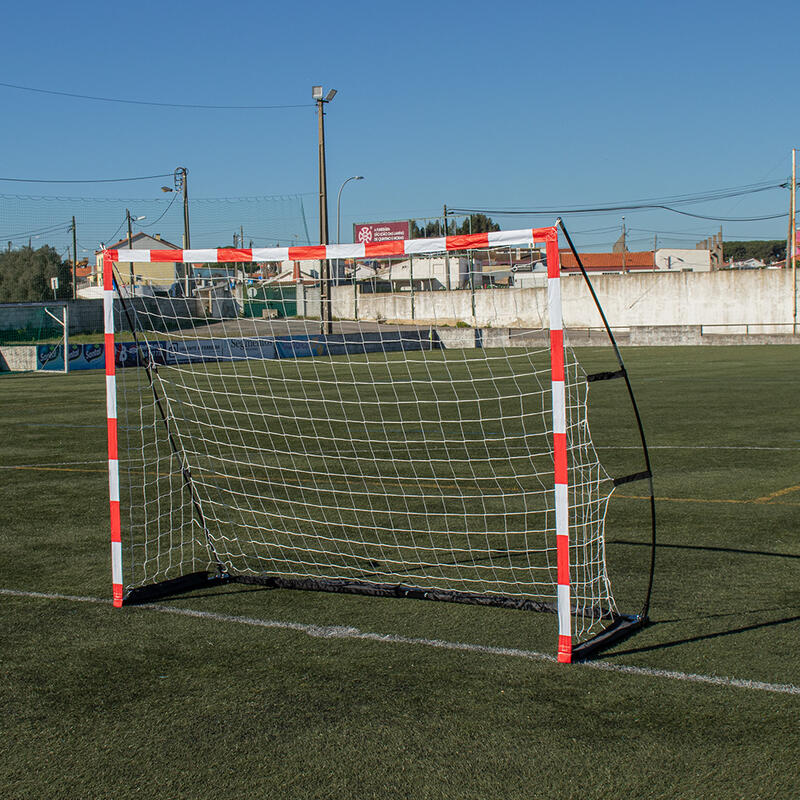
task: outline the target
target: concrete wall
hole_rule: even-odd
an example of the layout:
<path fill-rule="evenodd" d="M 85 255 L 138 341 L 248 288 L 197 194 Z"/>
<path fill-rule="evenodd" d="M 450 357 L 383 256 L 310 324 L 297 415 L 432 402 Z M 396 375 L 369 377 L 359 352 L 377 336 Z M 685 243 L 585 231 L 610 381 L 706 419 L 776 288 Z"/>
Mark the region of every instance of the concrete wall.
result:
<path fill-rule="evenodd" d="M 749 333 L 788 333 L 787 325 L 792 322 L 792 278 L 789 270 L 755 270 L 675 273 L 647 273 L 592 276 L 592 283 L 611 325 L 628 327 L 651 326 L 751 326 Z M 479 327 L 540 327 L 546 320 L 546 288 L 514 289 L 475 290 L 474 294 L 468 290 L 414 293 L 413 302 L 410 293 L 358 295 L 358 319 L 415 322 L 423 324 L 455 325 L 460 322 Z M 567 328 L 596 328 L 603 324 L 581 275 L 568 275 L 561 280 L 564 323 Z M 340 286 L 333 289 L 333 317 L 353 319 L 353 286 Z"/>

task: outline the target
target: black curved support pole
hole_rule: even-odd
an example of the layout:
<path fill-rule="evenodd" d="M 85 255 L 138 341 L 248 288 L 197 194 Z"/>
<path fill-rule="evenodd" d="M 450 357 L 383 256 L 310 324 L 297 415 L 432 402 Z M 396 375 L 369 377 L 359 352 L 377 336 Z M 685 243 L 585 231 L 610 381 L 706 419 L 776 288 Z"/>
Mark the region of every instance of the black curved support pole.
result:
<path fill-rule="evenodd" d="M 650 459 L 641 417 L 628 374 L 616 341 L 590 279 L 561 217 L 556 220 L 556 225 L 560 227 L 579 268 L 602 320 L 620 368 L 621 375 L 624 379 L 635 417 L 641 441 L 649 487 L 651 520 L 651 543 L 650 570 L 646 594 L 640 617 L 641 623 L 646 623 L 648 619 L 654 576 L 656 548 L 656 516 L 653 481 Z"/>

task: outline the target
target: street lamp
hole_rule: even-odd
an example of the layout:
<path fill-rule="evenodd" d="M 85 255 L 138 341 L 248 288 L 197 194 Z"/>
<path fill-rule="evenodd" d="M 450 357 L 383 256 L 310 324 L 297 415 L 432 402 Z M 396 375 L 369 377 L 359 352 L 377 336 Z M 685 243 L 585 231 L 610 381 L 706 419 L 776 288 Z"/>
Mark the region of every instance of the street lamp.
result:
<path fill-rule="evenodd" d="M 140 216 L 132 217 L 129 209 L 126 209 L 127 231 L 127 236 L 128 250 L 132 249 L 132 222 L 144 220 L 146 216 Z M 132 296 L 133 292 L 135 279 L 134 270 L 134 266 L 133 262 L 129 262 L 130 284 Z"/>
<path fill-rule="evenodd" d="M 342 190 L 347 183 L 352 180 L 362 180 L 364 176 L 351 176 L 342 183 L 339 190 L 337 198 L 337 244 L 340 244 L 340 205 Z M 357 284 L 355 272 L 356 267 L 354 265 L 353 270 L 353 276 L 352 276 L 354 291 L 354 318 L 356 317 L 357 305 Z M 341 266 L 339 260 L 337 260 L 337 277 L 342 275 Z"/>
<path fill-rule="evenodd" d="M 333 88 L 324 96 L 322 86 L 312 86 L 312 97 L 317 103 L 318 126 L 319 170 L 320 235 L 320 245 L 328 245 L 328 216 L 326 186 L 325 138 L 324 129 L 324 104 L 330 102 L 338 92 Z M 321 265 L 321 333 L 326 334 L 332 333 L 331 312 L 330 301 L 331 295 L 329 263 L 326 258 Z"/>
<path fill-rule="evenodd" d="M 183 198 L 183 217 L 184 227 L 183 246 L 185 250 L 191 249 L 190 235 L 188 193 L 188 170 L 184 167 L 177 167 L 174 172 L 174 188 L 165 186 L 161 187 L 162 192 L 176 192 L 181 191 Z M 189 296 L 191 266 L 187 262 L 183 266 L 185 286 L 185 297 Z"/>
<path fill-rule="evenodd" d="M 342 191 L 344 187 L 349 181 L 356 180 L 363 180 L 365 176 L 351 176 L 342 183 L 338 192 L 337 201 L 337 244 L 341 244 L 340 237 L 340 204 Z"/>

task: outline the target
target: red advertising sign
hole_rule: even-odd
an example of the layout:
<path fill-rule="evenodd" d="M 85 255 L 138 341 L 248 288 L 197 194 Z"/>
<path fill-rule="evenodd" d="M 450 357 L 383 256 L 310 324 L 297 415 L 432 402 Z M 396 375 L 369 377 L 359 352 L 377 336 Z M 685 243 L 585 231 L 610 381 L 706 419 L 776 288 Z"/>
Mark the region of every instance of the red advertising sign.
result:
<path fill-rule="evenodd" d="M 362 223 L 354 223 L 354 243 L 370 243 L 383 242 L 410 239 L 410 221 L 394 221 L 392 222 Z"/>

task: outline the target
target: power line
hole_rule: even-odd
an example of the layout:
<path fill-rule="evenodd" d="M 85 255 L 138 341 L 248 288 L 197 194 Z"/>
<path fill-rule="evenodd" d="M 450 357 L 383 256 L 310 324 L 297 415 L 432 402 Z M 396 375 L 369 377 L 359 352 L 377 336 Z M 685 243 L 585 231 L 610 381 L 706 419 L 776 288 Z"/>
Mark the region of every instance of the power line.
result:
<path fill-rule="evenodd" d="M 68 229 L 71 224 L 69 220 L 64 222 L 52 225 L 42 228 L 10 234 L 4 234 L 0 236 L 0 240 L 13 240 L 28 237 L 36 237 L 64 229 Z"/>
<path fill-rule="evenodd" d="M 67 196 L 10 194 L 0 193 L 0 199 L 11 200 L 56 201 L 110 203 L 143 202 L 155 202 L 158 198 L 104 197 L 83 197 Z M 305 196 L 316 196 L 318 192 L 299 192 L 301 193 L 252 196 L 230 197 L 192 197 L 192 205 L 206 203 L 237 203 L 241 202 L 256 203 L 283 201 L 292 201 Z M 151 178 L 164 177 L 171 177 L 172 173 L 165 175 L 150 176 Z M 121 180 L 144 180 L 144 178 L 118 179 Z M 78 183 L 90 183 L 94 181 L 74 181 Z M 21 179 L 6 179 L 0 178 L 0 180 L 23 180 Z M 44 183 L 59 181 L 45 181 L 40 181 Z M 68 184 L 72 181 L 61 181 Z"/>
<path fill-rule="evenodd" d="M 166 177 L 173 177 L 173 172 L 168 173 L 145 176 L 108 179 L 28 179 L 4 177 L 0 177 L 0 181 L 28 183 L 78 184 L 110 183 L 121 182 L 125 182 L 147 180 Z"/>
<path fill-rule="evenodd" d="M 249 106 L 193 104 L 146 101 L 95 96 L 30 87 L 0 82 L 0 86 L 17 90 L 102 102 L 176 108 L 208 110 L 265 110 L 313 107 L 314 103 L 274 105 L 257 105 Z"/>
<path fill-rule="evenodd" d="M 746 221 L 758 221 L 785 217 L 786 214 L 765 215 L 754 217 L 724 217 L 695 214 L 677 209 L 673 206 L 707 203 L 786 187 L 786 183 L 762 183 L 737 187 L 718 189 L 700 193 L 680 195 L 588 207 L 568 206 L 557 208 L 544 208 L 522 209 L 516 208 L 500 209 L 450 208 L 455 213 L 460 214 L 483 213 L 495 216 L 514 215 L 536 216 L 541 215 L 598 214 L 625 211 L 659 209 L 701 219 L 735 222 Z"/>

